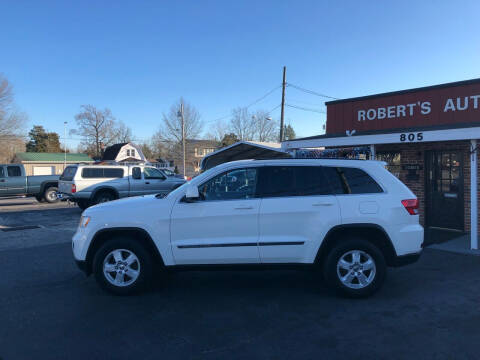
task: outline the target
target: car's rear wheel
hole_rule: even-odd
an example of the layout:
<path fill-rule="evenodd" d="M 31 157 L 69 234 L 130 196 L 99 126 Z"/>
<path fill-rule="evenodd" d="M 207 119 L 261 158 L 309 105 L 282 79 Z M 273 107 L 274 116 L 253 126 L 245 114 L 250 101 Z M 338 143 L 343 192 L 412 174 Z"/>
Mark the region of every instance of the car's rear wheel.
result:
<path fill-rule="evenodd" d="M 57 193 L 57 187 L 52 187 L 54 186 L 47 188 L 44 193 L 44 198 L 46 202 L 51 203 L 55 203 L 59 201 L 59 200 L 56 193 Z"/>
<path fill-rule="evenodd" d="M 325 278 L 330 285 L 342 294 L 351 297 L 364 297 L 369 296 L 376 292 L 383 284 L 386 274 L 386 264 L 384 256 L 376 246 L 369 242 L 363 239 L 349 239 L 341 242 L 331 250 L 327 257 L 324 267 Z"/>
<path fill-rule="evenodd" d="M 117 238 L 108 241 L 95 253 L 93 264 L 93 270 L 97 281 L 102 288 L 107 291 L 116 295 L 126 295 L 134 293 L 144 288 L 148 283 L 152 274 L 152 258 L 142 245 L 134 239 L 124 238 Z"/>

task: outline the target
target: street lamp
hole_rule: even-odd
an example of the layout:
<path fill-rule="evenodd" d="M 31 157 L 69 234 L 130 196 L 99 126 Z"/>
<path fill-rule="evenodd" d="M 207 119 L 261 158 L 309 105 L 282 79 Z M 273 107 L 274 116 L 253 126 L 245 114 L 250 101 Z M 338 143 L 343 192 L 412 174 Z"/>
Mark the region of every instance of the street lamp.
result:
<path fill-rule="evenodd" d="M 183 101 L 180 106 L 180 110 L 177 113 L 177 117 L 179 117 L 181 121 L 182 141 L 183 164 L 183 174 L 184 178 L 186 178 L 185 157 L 186 156 L 185 151 L 185 133 L 184 114 L 184 110 Z"/>
<path fill-rule="evenodd" d="M 67 123 L 69 122 L 65 121 L 64 122 L 64 171 L 66 167 L 67 148 L 66 145 L 66 131 Z"/>

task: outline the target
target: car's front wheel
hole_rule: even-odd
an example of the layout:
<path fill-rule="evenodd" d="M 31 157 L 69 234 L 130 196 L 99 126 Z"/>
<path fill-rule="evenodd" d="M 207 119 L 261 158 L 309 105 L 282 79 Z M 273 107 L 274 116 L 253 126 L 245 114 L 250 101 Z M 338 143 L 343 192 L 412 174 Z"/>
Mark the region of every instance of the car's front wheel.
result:
<path fill-rule="evenodd" d="M 363 297 L 370 296 L 382 286 L 386 275 L 386 264 L 385 259 L 381 251 L 373 244 L 363 239 L 349 239 L 344 241 L 340 241 L 338 245 L 333 248 L 328 255 L 324 267 L 324 271 L 327 282 L 334 288 L 344 295 L 351 297 Z"/>
<path fill-rule="evenodd" d="M 151 257 L 144 247 L 134 239 L 126 238 L 116 238 L 108 241 L 96 252 L 93 263 L 93 270 L 97 281 L 104 290 L 117 295 L 126 295 L 137 292 L 145 287 L 151 277 L 152 271 L 152 261 Z"/>

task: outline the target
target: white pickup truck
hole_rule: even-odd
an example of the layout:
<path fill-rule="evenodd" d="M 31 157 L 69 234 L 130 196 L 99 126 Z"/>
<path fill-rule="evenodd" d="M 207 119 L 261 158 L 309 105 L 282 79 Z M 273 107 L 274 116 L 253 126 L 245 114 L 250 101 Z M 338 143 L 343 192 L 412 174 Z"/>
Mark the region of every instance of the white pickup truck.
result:
<path fill-rule="evenodd" d="M 26 176 L 25 167 L 21 164 L 0 164 L 0 197 L 20 195 L 34 196 L 40 202 L 45 201 L 52 203 L 59 201 L 56 194 L 57 190 L 59 176 L 54 175 L 34 176 Z"/>

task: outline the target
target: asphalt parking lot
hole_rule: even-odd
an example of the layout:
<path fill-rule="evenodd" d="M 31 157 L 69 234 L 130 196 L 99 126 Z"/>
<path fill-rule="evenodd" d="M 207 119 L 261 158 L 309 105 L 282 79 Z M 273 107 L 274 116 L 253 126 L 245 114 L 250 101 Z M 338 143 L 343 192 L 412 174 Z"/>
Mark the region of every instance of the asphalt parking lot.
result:
<path fill-rule="evenodd" d="M 477 359 L 480 336 L 479 314 L 480 288 L 478 284 L 480 258 L 427 249 L 418 263 L 402 268 L 390 269 L 384 288 L 374 297 L 363 300 L 342 299 L 330 292 L 312 271 L 262 271 L 186 272 L 170 274 L 158 279 L 148 292 L 134 297 L 115 297 L 102 292 L 91 277 L 87 278 L 74 266 L 69 242 L 77 224 L 81 211 L 74 206 L 40 204 L 28 199 L 0 200 L 0 226 L 12 228 L 28 225 L 41 227 L 0 232 L 0 356 L 1 360 L 20 359 L 228 359 L 413 359 Z"/>

